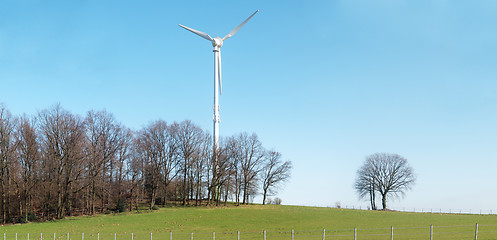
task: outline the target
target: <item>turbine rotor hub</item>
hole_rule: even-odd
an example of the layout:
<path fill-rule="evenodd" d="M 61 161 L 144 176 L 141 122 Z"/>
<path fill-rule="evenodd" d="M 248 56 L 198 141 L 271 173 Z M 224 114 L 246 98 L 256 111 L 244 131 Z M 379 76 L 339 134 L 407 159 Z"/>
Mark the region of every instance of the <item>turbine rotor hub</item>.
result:
<path fill-rule="evenodd" d="M 213 39 L 212 43 L 213 47 L 218 47 L 218 48 L 222 47 L 223 43 L 223 40 L 219 37 L 217 37 Z"/>

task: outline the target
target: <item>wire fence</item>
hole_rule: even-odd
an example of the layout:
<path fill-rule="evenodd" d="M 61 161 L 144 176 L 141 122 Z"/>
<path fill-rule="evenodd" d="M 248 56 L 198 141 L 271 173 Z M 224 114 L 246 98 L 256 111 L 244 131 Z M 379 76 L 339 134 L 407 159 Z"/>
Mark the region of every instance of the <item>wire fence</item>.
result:
<path fill-rule="evenodd" d="M 492 209 L 453 209 L 433 208 L 401 208 L 397 209 L 389 209 L 393 211 L 405 212 L 428 213 L 433 213 L 454 214 L 468 214 L 491 215 L 497 215 L 497 211 Z M 345 205 L 347 206 L 335 207 L 327 206 L 330 208 L 338 208 L 354 210 L 370 210 L 370 208 L 369 207 L 349 205 Z"/>
<path fill-rule="evenodd" d="M 474 225 L 444 226 L 408 227 L 372 228 L 330 229 L 303 231 L 302 230 L 242 232 L 238 231 L 234 232 L 185 232 L 179 231 L 175 232 L 171 231 L 156 232 L 120 233 L 39 233 L 35 234 L 31 233 L 17 233 L 3 232 L 3 240 L 169 240 L 228 240 L 253 239 L 268 240 L 272 239 L 291 240 L 324 240 L 328 239 L 339 240 L 386 240 L 403 239 L 418 240 L 472 239 L 479 239 L 484 240 L 497 239 L 497 224 L 483 225 L 476 224 Z"/>

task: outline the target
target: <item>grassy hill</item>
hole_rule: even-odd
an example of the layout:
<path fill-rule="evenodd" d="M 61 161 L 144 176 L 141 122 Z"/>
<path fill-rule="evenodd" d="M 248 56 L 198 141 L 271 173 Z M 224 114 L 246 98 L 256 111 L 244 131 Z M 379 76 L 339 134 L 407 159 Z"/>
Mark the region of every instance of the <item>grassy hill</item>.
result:
<path fill-rule="evenodd" d="M 6 239 L 13 239 L 18 232 L 18 240 L 27 240 L 27 233 L 30 233 L 30 240 L 39 238 L 43 232 L 43 239 L 53 239 L 54 232 L 57 239 L 63 240 L 68 238 L 66 233 L 70 233 L 70 239 L 80 239 L 85 232 L 85 239 L 97 239 L 97 232 L 100 239 L 114 239 L 114 232 L 117 239 L 131 239 L 131 233 L 135 234 L 132 239 L 150 239 L 150 232 L 153 232 L 153 239 L 169 239 L 171 230 L 175 239 L 191 239 L 190 233 L 194 231 L 194 239 L 212 239 L 212 232 L 217 232 L 216 239 L 236 239 L 236 232 L 241 231 L 241 240 L 250 237 L 262 239 L 262 231 L 266 229 L 268 239 L 291 239 L 291 230 L 295 230 L 295 239 L 322 239 L 323 229 L 326 229 L 326 236 L 330 239 L 353 239 L 353 232 L 355 227 L 361 239 L 389 239 L 392 225 L 398 237 L 394 239 L 429 239 L 429 226 L 434 224 L 434 233 L 438 239 L 474 239 L 475 223 L 480 224 L 480 232 L 479 239 L 497 239 L 497 215 L 472 215 L 390 212 L 325 208 L 290 206 L 274 206 L 251 205 L 236 207 L 184 207 L 162 208 L 157 211 L 151 211 L 102 215 L 91 217 L 70 217 L 66 219 L 42 223 L 32 223 L 20 225 L 9 225 L 1 227 L 0 232 L 6 233 Z M 375 235 L 379 238 L 370 238 Z"/>

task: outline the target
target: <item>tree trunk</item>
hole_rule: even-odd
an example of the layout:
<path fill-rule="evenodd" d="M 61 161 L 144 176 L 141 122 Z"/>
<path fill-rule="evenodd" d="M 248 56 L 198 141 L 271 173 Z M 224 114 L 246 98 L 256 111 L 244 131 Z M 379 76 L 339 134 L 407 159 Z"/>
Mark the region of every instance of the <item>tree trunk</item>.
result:
<path fill-rule="evenodd" d="M 370 197 L 371 209 L 373 210 L 377 210 L 376 205 L 375 192 L 374 187 L 371 183 L 370 188 Z"/>
<path fill-rule="evenodd" d="M 263 192 L 263 203 L 261 204 L 265 205 L 266 201 L 267 193 L 267 189 L 264 189 Z"/>
<path fill-rule="evenodd" d="M 225 189 L 224 204 L 226 207 L 228 198 L 229 190 L 228 192 L 229 188 L 228 190 L 229 185 L 229 181 L 228 180 L 228 184 Z"/>
<path fill-rule="evenodd" d="M 187 159 L 185 159 L 184 171 L 183 184 L 183 200 L 182 205 L 185 206 L 186 204 L 186 199 L 188 194 L 187 183 Z"/>
<path fill-rule="evenodd" d="M 382 204 L 383 210 L 386 210 L 387 209 L 386 198 L 386 194 L 382 194 Z"/>
<path fill-rule="evenodd" d="M 155 205 L 156 192 L 155 187 L 152 187 L 151 197 L 150 202 L 150 210 L 152 210 Z"/>
<path fill-rule="evenodd" d="M 247 191 L 248 185 L 247 181 L 245 181 L 244 186 L 243 193 L 243 197 L 242 204 L 245 204 L 246 203 L 247 195 Z M 248 204 L 248 201 L 247 202 Z"/>
<path fill-rule="evenodd" d="M 96 188 L 95 180 L 93 178 L 92 180 L 92 184 L 90 196 L 90 215 L 94 215 L 95 213 L 95 204 L 96 192 L 95 188 Z"/>

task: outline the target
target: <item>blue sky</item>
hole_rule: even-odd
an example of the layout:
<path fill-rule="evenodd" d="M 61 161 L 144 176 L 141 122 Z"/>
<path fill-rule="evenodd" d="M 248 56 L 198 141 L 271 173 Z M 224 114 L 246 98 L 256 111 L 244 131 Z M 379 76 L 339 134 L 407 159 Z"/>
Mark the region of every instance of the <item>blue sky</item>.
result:
<path fill-rule="evenodd" d="M 221 38 L 256 10 L 261 10 L 236 35 L 225 42 L 222 49 L 223 65 L 223 94 L 221 98 L 221 136 L 228 136 L 244 131 L 257 133 L 266 147 L 275 149 L 294 164 L 293 177 L 278 194 L 285 204 L 332 206 L 339 200 L 343 206 L 366 206 L 367 202 L 358 199 L 353 187 L 356 172 L 367 155 L 377 152 L 397 153 L 408 159 L 418 177 L 417 184 L 405 197 L 390 201 L 390 207 L 396 209 L 494 209 L 497 196 L 497 33 L 497 2 L 493 1 L 397 0 L 354 1 L 216 1 L 94 1 L 0 1 L 0 100 L 15 114 L 33 114 L 56 103 L 77 114 L 83 115 L 90 109 L 111 111 L 125 126 L 137 129 L 158 118 L 171 122 L 190 119 L 207 130 L 212 130 L 213 57 L 211 44 L 176 25 L 182 24 Z"/>

